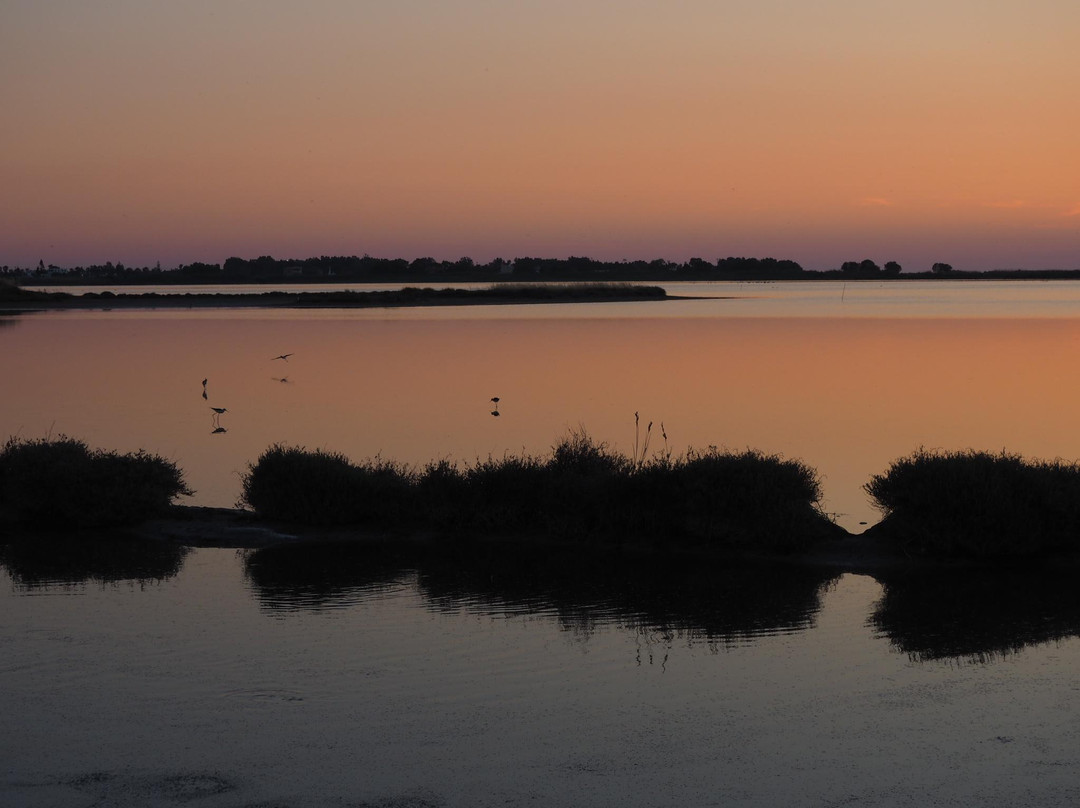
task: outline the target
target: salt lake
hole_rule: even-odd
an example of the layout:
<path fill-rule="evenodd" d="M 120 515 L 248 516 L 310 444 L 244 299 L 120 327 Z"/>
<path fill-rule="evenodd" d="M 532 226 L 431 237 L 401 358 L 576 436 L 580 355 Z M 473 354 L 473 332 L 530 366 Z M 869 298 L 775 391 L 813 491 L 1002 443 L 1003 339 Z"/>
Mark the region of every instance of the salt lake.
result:
<path fill-rule="evenodd" d="M 35 553 L 9 546 L 0 557 L 0 711 L 6 715 L 0 805 L 390 806 L 467 805 L 1071 805 L 1080 797 L 1076 756 L 1080 606 L 1068 576 L 950 574 L 878 579 L 840 572 L 541 557 L 398 558 L 329 546 L 290 552 L 126 547 L 96 554 L 68 548 Z M 26 439 L 67 433 L 100 448 L 161 453 L 184 469 L 197 505 L 232 506 L 246 465 L 274 442 L 420 463 L 544 451 L 573 428 L 628 453 L 652 421 L 651 450 L 746 446 L 802 460 L 821 472 L 826 510 L 853 533 L 878 518 L 861 485 L 916 448 L 1008 450 L 1030 457 L 1080 458 L 1073 418 L 1080 396 L 1073 369 L 1080 335 L 1080 286 L 1067 283 L 851 283 L 667 284 L 668 293 L 696 298 L 654 302 L 345 310 L 109 310 L 0 315 L 0 431 Z"/>

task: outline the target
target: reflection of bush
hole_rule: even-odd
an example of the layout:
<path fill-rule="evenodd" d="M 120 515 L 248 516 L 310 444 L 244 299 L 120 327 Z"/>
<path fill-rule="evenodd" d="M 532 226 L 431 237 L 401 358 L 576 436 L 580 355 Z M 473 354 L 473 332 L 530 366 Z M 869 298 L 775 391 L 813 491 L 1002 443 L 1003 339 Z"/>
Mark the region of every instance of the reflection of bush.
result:
<path fill-rule="evenodd" d="M 249 553 L 245 560 L 245 574 L 263 604 L 269 608 L 286 610 L 313 609 L 350 603 L 365 595 L 386 589 L 413 565 L 408 547 L 399 544 L 326 541 L 266 547 Z"/>
<path fill-rule="evenodd" d="M 871 618 L 871 623 L 899 649 L 919 661 L 949 658 L 966 658 L 979 661 L 988 661 L 1036 644 L 1046 643 L 1080 635 L 1080 588 L 1076 587 L 1074 570 L 1018 570 L 966 569 L 962 571 L 926 571 L 880 577 L 885 591 Z"/>
<path fill-rule="evenodd" d="M 143 452 L 125 455 L 99 450 L 91 450 L 81 441 L 61 436 L 56 439 L 25 440 L 9 439 L 0 452 L 0 510 L 9 520 L 43 526 L 66 527 L 94 527 L 134 524 L 164 513 L 177 496 L 192 494 L 176 465 L 162 458 Z"/>
<path fill-rule="evenodd" d="M 431 463 L 418 472 L 378 458 L 355 464 L 339 454 L 273 446 L 244 475 L 241 503 L 252 507 L 260 517 L 310 524 L 362 524 L 383 528 L 422 528 L 476 532 L 530 532 L 573 540 L 646 541 L 656 544 L 704 544 L 730 549 L 785 551 L 801 549 L 835 530 L 818 508 L 820 489 L 815 471 L 800 463 L 751 451 L 734 454 L 712 449 L 673 459 L 668 454 L 636 461 L 616 453 L 582 433 L 573 433 L 555 446 L 548 458 L 508 456 L 463 466 L 446 461 Z"/>
<path fill-rule="evenodd" d="M 420 591 L 433 610 L 467 610 L 485 614 L 526 613 L 555 614 L 565 627 L 582 631 L 605 621 L 657 632 L 697 636 L 726 644 L 766 634 L 797 631 L 809 627 L 821 604 L 821 595 L 838 574 L 817 568 L 774 564 L 717 564 L 666 556 L 562 550 L 535 544 L 460 541 L 430 545 L 331 543 L 286 545 L 258 550 L 247 557 L 247 575 L 263 605 L 275 609 L 316 609 L 347 605 L 396 585 L 404 576 L 416 575 Z"/>
<path fill-rule="evenodd" d="M 567 628 L 584 629 L 606 622 L 662 633 L 689 635 L 727 644 L 765 634 L 794 632 L 808 628 L 821 606 L 821 595 L 839 573 L 813 567 L 746 563 L 703 563 L 701 559 L 594 552 L 556 553 L 542 546 L 500 547 L 465 545 L 425 559 L 418 568 L 419 587 L 432 606 L 441 610 L 468 609 L 483 613 L 554 612 Z"/>
<path fill-rule="evenodd" d="M 1078 548 L 1080 533 L 1080 464 L 1057 461 L 1027 461 L 1016 455 L 970 451 L 956 452 L 933 452 L 921 449 L 909 457 L 895 461 L 885 474 L 875 476 L 865 487 L 885 516 L 885 532 L 900 539 L 914 552 L 954 555 L 1005 555 Z"/>
<path fill-rule="evenodd" d="M 0 546 L 0 560 L 15 581 L 32 588 L 53 584 L 80 583 L 92 580 L 107 582 L 132 581 L 161 581 L 175 576 L 179 571 L 188 552 L 187 548 L 169 543 L 117 537 L 97 537 L 94 541 L 37 535 L 31 540 L 21 540 Z"/>

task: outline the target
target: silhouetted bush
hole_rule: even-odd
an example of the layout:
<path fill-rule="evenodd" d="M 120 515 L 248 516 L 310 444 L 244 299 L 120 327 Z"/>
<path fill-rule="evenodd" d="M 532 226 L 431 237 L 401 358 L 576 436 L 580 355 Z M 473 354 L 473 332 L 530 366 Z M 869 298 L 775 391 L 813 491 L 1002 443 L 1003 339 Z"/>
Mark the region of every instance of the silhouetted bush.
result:
<path fill-rule="evenodd" d="M 55 439 L 25 440 L 10 438 L 0 452 L 0 510 L 7 520 L 41 526 L 68 527 L 96 527 L 135 524 L 166 512 L 176 497 L 193 493 L 183 481 L 182 472 L 171 461 L 143 452 L 126 454 L 90 449 L 82 441 L 62 436 Z"/>
<path fill-rule="evenodd" d="M 316 525 L 360 523 L 375 525 L 391 524 L 403 516 L 413 481 L 411 473 L 401 465 L 375 458 L 356 465 L 340 454 L 321 450 L 312 451 L 275 445 L 262 454 L 242 478 L 242 492 L 239 504 L 250 506 L 261 516 L 282 521 Z"/>
<path fill-rule="evenodd" d="M 342 455 L 273 446 L 250 467 L 243 481 L 242 501 L 263 517 L 308 524 L 356 524 L 405 529 L 425 528 L 463 532 L 544 535 L 577 542 L 650 542 L 657 546 L 709 545 L 744 551 L 790 551 L 804 548 L 835 528 L 819 510 L 820 488 L 815 471 L 800 463 L 751 451 L 733 454 L 712 449 L 672 460 L 668 453 L 636 462 L 579 432 L 573 432 L 553 447 L 549 457 L 511 456 L 491 458 L 461 467 L 446 460 L 429 463 L 420 473 L 385 461 L 366 461 L 356 466 Z"/>
<path fill-rule="evenodd" d="M 1030 461 L 1009 453 L 992 454 L 978 451 L 938 452 L 919 449 L 912 456 L 895 461 L 886 473 L 874 477 L 864 487 L 883 514 L 888 535 L 894 536 L 914 552 L 930 554 L 984 556 L 1021 555 L 1057 550 L 1080 549 L 1080 464 L 1061 461 Z"/>
<path fill-rule="evenodd" d="M 816 506 L 821 498 L 820 482 L 814 470 L 802 463 L 749 450 L 739 453 L 722 452 L 711 449 L 703 453 L 691 453 L 673 468 L 679 493 L 677 513 L 689 534 L 720 543 L 758 545 L 764 542 L 779 550 L 797 550 L 807 545 L 806 527 L 822 517 Z"/>

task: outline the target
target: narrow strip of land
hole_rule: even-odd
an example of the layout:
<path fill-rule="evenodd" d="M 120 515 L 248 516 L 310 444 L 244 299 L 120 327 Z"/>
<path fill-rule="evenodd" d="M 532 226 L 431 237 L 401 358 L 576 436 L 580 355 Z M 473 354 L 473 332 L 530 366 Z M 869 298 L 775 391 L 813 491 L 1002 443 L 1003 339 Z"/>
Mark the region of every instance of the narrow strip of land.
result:
<path fill-rule="evenodd" d="M 507 284 L 478 289 L 414 287 L 385 291 L 268 292 L 256 293 L 136 293 L 90 292 L 79 295 L 59 292 L 35 292 L 14 287 L 0 288 L 0 308 L 9 312 L 58 309 L 231 308 L 362 308 L 496 304 L 522 304 L 645 301 L 670 299 L 663 287 L 628 284 Z"/>

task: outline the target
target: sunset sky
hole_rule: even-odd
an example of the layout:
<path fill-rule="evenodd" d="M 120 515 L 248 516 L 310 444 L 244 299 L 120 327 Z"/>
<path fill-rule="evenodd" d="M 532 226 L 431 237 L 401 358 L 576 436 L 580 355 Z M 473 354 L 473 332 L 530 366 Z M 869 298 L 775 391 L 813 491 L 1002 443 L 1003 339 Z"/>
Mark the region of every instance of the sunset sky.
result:
<path fill-rule="evenodd" d="M 1064 0 L 535 0 L 0 0 L 0 265 L 104 263 L 171 266 L 236 257 L 342 255 L 443 259 L 583 255 L 603 259 L 769 256 L 794 259 L 809 269 L 836 268 L 845 260 L 896 260 L 913 272 L 941 260 L 959 269 L 1080 267 L 1080 2 Z"/>

